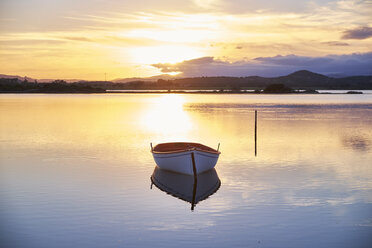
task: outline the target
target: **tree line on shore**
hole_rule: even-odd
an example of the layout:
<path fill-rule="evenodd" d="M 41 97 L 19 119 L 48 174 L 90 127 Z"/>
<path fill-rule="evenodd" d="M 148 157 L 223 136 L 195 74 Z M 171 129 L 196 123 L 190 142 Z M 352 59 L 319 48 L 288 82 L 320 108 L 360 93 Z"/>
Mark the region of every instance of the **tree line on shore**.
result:
<path fill-rule="evenodd" d="M 303 90 L 300 92 L 315 93 L 315 89 L 326 89 L 330 90 L 334 89 L 353 90 L 365 90 L 372 89 L 372 76 L 359 76 L 340 78 L 333 78 L 307 71 L 299 71 L 286 76 L 269 78 L 255 76 L 249 77 L 208 77 L 178 78 L 166 80 L 160 79 L 153 81 L 138 80 L 129 82 L 91 81 L 81 81 L 72 83 L 68 83 L 62 80 L 57 80 L 47 83 L 38 83 L 35 79 L 34 81 L 22 80 L 18 78 L 0 78 L 0 92 L 49 93 L 100 93 L 109 90 L 166 90 L 170 91 L 195 90 L 214 90 L 217 92 L 241 92 L 245 90 L 256 90 L 256 93 L 262 92 L 267 93 L 295 93 L 299 90 Z"/>
<path fill-rule="evenodd" d="M 67 83 L 62 80 L 56 80 L 52 82 L 48 83 L 39 83 L 36 81 L 30 82 L 27 80 L 20 80 L 16 78 L 0 78 L 0 92 L 29 93 L 99 93 L 106 92 L 105 89 L 93 87 L 89 85 L 82 84 L 76 83 Z"/>

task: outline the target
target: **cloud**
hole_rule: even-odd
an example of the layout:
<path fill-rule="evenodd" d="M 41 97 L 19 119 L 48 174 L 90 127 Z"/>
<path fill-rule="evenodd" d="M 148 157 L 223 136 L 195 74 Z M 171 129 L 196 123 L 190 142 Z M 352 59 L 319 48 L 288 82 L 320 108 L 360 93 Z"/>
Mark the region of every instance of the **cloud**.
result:
<path fill-rule="evenodd" d="M 347 46 L 351 45 L 345 42 L 335 41 L 329 41 L 328 42 L 324 42 L 320 43 L 322 44 L 330 46 Z"/>
<path fill-rule="evenodd" d="M 372 37 L 372 28 L 370 27 L 359 27 L 359 28 L 347 30 L 343 32 L 344 34 L 342 37 L 342 39 L 356 39 L 360 40 L 365 39 Z"/>
<path fill-rule="evenodd" d="M 328 54 L 338 54 L 358 52 L 363 53 L 371 51 L 369 39 L 360 40 L 356 39 L 344 40 L 340 39 L 343 30 L 352 30 L 356 27 L 371 27 L 372 5 L 371 0 L 316 0 L 308 1 L 286 0 L 261 1 L 249 0 L 160 0 L 156 1 L 144 0 L 133 1 L 111 0 L 104 1 L 100 0 L 62 1 L 21 0 L 13 1 L 0 1 L 0 47 L 0 67 L 4 71 L 37 77 L 56 77 L 52 72 L 58 72 L 57 77 L 74 78 L 79 70 L 81 77 L 95 80 L 83 75 L 92 75 L 103 67 L 114 77 L 151 76 L 159 72 L 158 68 L 164 71 L 181 71 L 189 75 L 282 75 L 298 68 L 296 64 L 284 66 L 267 60 L 278 54 L 300 54 L 304 56 L 324 56 Z M 158 64 L 156 68 L 148 65 L 154 63 L 174 62 L 204 56 L 212 56 L 196 65 L 194 61 L 177 65 L 169 64 Z M 315 68 L 321 72 L 336 69 L 326 65 L 339 60 L 320 61 L 325 64 L 324 68 Z M 314 68 L 313 60 L 308 60 L 305 68 Z M 306 61 L 302 56 L 298 61 Z M 281 61 L 285 58 L 274 58 Z M 36 72 L 43 73 L 37 76 Z"/>
<path fill-rule="evenodd" d="M 361 54 L 359 53 L 343 55 L 329 55 L 321 57 L 311 57 L 292 55 L 268 57 L 261 57 L 250 60 L 231 62 L 219 60 L 212 57 L 205 57 L 189 60 L 174 64 L 164 63 L 153 64 L 152 66 L 158 68 L 162 73 L 177 72 L 181 72 L 183 76 L 187 77 L 206 76 L 254 76 L 252 75 L 271 77 L 285 75 L 298 70 L 308 70 L 327 75 L 331 74 L 348 75 L 372 75 L 372 52 Z"/>
<path fill-rule="evenodd" d="M 86 37 L 62 37 L 60 38 L 72 41 L 77 41 L 88 42 L 92 42 L 93 40 Z"/>
<path fill-rule="evenodd" d="M 206 9 L 213 9 L 220 6 L 218 5 L 221 5 L 221 0 L 193 0 L 193 2 L 196 6 Z"/>

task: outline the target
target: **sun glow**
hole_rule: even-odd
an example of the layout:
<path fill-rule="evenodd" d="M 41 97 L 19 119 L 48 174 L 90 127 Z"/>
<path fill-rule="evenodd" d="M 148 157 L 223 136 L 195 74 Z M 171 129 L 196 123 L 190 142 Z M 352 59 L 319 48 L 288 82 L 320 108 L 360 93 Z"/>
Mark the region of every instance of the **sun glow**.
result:
<path fill-rule="evenodd" d="M 171 45 L 167 46 L 163 46 L 141 47 L 133 48 L 131 51 L 131 55 L 134 62 L 140 64 L 145 64 L 166 63 L 175 63 L 204 56 L 204 54 L 193 47 L 177 45 Z"/>
<path fill-rule="evenodd" d="M 286 11 L 286 3 L 266 3 L 244 4 L 240 1 L 212 0 L 170 1 L 126 1 L 126 4 L 107 4 L 103 7 L 100 1 L 79 1 L 78 5 L 70 1 L 33 1 L 32 7 L 27 5 L 30 0 L 7 1 L 1 16 L 0 39 L 0 62 L 1 74 L 26 76 L 38 79 L 48 78 L 55 79 L 104 80 L 105 72 L 109 75 L 107 79 L 154 76 L 160 74 L 159 68 L 150 65 L 160 63 L 175 63 L 203 57 L 212 57 L 225 61 L 246 61 L 260 58 L 291 54 L 299 56 L 320 57 L 332 55 L 347 55 L 357 53 L 371 53 L 371 37 L 345 36 L 346 32 L 357 32 L 364 27 L 369 31 L 371 15 L 369 1 L 298 1 Z M 235 74 L 229 67 L 224 69 L 210 65 L 224 75 Z M 186 68 L 176 68 L 179 73 L 194 75 L 194 73 L 186 73 Z M 209 76 L 205 70 L 199 70 L 195 74 L 202 76 Z M 27 22 L 16 21 L 21 15 Z M 57 9 L 51 2 L 59 2 Z M 288 67 L 289 65 L 282 64 L 277 67 Z"/>
<path fill-rule="evenodd" d="M 168 73 L 164 73 L 172 76 L 175 76 L 181 74 L 181 72 L 166 72 Z"/>
<path fill-rule="evenodd" d="M 181 95 L 164 95 L 155 98 L 151 100 L 149 108 L 146 109 L 144 113 L 141 114 L 142 117 L 140 122 L 142 126 L 148 130 L 156 135 L 164 136 L 168 139 L 172 139 L 174 140 L 187 138 L 187 133 L 192 129 L 192 124 L 190 118 L 183 108 L 185 100 Z"/>
<path fill-rule="evenodd" d="M 205 30 L 183 30 L 175 27 L 179 29 L 170 31 L 158 30 L 134 30 L 127 35 L 128 37 L 137 38 L 144 38 L 153 40 L 158 41 L 170 42 L 179 43 L 183 43 L 200 42 L 209 38 L 215 34 L 211 31 Z"/>

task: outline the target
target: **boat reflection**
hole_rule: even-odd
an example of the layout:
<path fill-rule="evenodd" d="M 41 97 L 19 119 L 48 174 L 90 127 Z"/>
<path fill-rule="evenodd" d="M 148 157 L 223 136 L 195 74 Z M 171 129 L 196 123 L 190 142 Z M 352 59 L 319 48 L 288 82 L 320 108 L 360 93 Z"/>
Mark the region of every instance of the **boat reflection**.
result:
<path fill-rule="evenodd" d="M 173 196 L 188 202 L 191 203 L 191 210 L 194 210 L 195 205 L 199 202 L 206 199 L 211 195 L 215 193 L 219 188 L 221 184 L 220 180 L 215 169 L 208 170 L 195 176 L 191 175 L 182 174 L 166 170 L 160 169 L 157 165 L 151 177 L 151 181 L 156 187 L 165 192 Z"/>

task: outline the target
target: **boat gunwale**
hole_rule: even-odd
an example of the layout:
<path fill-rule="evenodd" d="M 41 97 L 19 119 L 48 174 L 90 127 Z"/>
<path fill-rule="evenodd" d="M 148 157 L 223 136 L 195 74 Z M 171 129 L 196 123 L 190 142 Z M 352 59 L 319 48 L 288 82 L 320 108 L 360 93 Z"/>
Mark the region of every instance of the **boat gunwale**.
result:
<path fill-rule="evenodd" d="M 210 147 L 203 145 L 199 143 L 183 142 L 170 142 L 168 143 L 160 143 L 155 146 L 151 151 L 154 154 L 170 154 L 186 152 L 195 151 L 203 152 L 218 155 L 222 153 Z M 158 145 L 169 144 L 175 144 L 178 143 L 183 143 L 187 144 L 202 145 L 212 150 L 205 150 L 200 148 L 194 147 L 186 149 L 175 150 L 167 151 L 156 151 L 156 149 Z"/>

